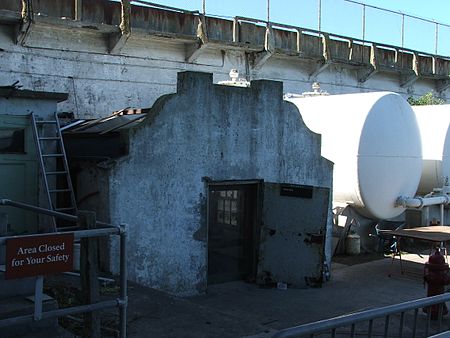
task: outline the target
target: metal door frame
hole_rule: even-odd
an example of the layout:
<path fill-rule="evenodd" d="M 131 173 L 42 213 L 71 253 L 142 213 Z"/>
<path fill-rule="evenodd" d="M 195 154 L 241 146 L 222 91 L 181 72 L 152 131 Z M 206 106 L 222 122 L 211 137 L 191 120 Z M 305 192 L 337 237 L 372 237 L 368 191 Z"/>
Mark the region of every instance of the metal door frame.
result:
<path fill-rule="evenodd" d="M 208 288 L 209 280 L 208 276 L 209 258 L 209 240 L 210 218 L 210 213 L 211 209 L 210 202 L 211 197 L 210 192 L 211 188 L 217 186 L 235 187 L 246 186 L 254 186 L 256 195 L 255 208 L 255 217 L 253 227 L 253 249 L 254 253 L 252 265 L 252 272 L 255 278 L 257 273 L 260 237 L 260 233 L 262 218 L 263 194 L 263 190 L 264 179 L 256 179 L 254 180 L 232 180 L 216 181 L 208 180 L 206 183 L 207 206 L 206 211 L 206 248 L 205 252 L 206 258 L 206 289 Z"/>

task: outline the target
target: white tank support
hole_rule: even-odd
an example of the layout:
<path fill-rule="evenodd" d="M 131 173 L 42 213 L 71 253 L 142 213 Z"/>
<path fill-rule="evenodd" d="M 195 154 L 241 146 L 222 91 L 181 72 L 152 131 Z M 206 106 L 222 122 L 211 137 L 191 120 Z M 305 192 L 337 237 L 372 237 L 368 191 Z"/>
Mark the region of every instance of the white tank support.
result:
<path fill-rule="evenodd" d="M 386 219 L 396 217 L 404 211 L 404 207 L 395 205 L 398 196 L 415 197 L 422 170 L 422 152 L 420 134 L 415 115 L 410 106 L 400 95 L 388 92 L 367 93 L 306 97 L 298 97 L 298 95 L 285 95 L 286 99 L 297 106 L 306 125 L 313 131 L 322 135 L 322 155 L 334 162 L 333 185 L 333 201 L 351 205 L 363 215 L 372 219 Z"/>

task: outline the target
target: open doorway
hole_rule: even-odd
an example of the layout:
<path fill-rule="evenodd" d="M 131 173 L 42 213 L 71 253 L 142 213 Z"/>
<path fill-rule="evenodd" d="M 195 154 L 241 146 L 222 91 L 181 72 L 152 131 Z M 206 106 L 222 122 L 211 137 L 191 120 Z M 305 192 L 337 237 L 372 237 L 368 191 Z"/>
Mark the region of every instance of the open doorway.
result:
<path fill-rule="evenodd" d="M 208 284 L 221 283 L 236 280 L 254 280 L 256 276 L 257 258 L 259 232 L 258 219 L 258 199 L 259 183 L 238 183 L 234 182 L 225 184 L 218 183 L 209 185 L 208 260 Z"/>

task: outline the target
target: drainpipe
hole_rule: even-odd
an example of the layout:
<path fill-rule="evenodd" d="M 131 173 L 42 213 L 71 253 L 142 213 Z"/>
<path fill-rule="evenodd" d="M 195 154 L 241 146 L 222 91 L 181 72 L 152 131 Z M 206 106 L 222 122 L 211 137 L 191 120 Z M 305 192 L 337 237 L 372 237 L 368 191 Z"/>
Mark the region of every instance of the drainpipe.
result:
<path fill-rule="evenodd" d="M 22 6 L 21 17 L 24 23 L 25 22 L 31 21 L 31 15 L 32 11 L 31 4 L 29 0 L 22 0 Z"/>
<path fill-rule="evenodd" d="M 130 0 L 121 0 L 122 7 L 121 18 L 121 22 L 119 26 L 120 29 L 123 35 L 129 35 L 131 32 L 130 24 L 131 8 Z"/>

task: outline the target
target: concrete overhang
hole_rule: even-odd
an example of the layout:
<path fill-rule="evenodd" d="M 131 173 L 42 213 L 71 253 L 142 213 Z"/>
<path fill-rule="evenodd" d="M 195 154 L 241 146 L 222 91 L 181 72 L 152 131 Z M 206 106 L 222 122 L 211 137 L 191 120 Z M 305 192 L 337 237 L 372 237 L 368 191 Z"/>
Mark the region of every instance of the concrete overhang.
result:
<path fill-rule="evenodd" d="M 21 90 L 14 86 L 2 86 L 0 89 L 0 97 L 9 98 L 21 98 L 41 100 L 50 100 L 58 102 L 62 102 L 68 99 L 68 93 L 50 92 L 41 91 L 25 90 Z"/>

